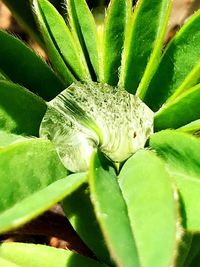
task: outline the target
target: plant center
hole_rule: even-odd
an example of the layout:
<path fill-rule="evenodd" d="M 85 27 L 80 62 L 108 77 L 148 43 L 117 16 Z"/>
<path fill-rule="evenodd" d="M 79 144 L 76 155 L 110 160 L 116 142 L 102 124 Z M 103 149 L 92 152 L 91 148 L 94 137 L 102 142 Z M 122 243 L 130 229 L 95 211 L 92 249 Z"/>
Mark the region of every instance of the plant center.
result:
<path fill-rule="evenodd" d="M 114 88 L 106 84 L 102 84 L 92 82 L 85 84 L 77 83 L 73 84 L 48 103 L 48 107 L 45 115 L 42 121 L 40 129 L 40 136 L 51 140 L 55 145 L 59 155 L 63 163 L 67 169 L 73 172 L 84 171 L 88 169 L 91 156 L 94 151 L 98 149 L 108 158 L 115 163 L 120 163 L 124 161 L 139 149 L 144 147 L 146 141 L 153 131 L 153 121 L 154 113 L 136 96 L 131 94 L 120 88 Z"/>

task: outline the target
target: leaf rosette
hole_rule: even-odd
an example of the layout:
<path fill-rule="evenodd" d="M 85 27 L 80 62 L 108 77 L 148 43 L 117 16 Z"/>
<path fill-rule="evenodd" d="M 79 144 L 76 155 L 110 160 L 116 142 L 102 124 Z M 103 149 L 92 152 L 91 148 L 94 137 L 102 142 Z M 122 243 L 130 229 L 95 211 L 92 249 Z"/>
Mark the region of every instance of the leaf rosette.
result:
<path fill-rule="evenodd" d="M 200 33 L 199 29 L 200 11 L 191 17 L 169 44 L 163 45 L 171 4 L 170 0 L 139 0 L 133 10 L 132 0 L 111 0 L 108 6 L 104 6 L 91 10 L 85 0 L 67 0 L 67 9 L 59 10 L 53 5 L 56 1 L 39 0 L 21 1 L 4 0 L 30 32 L 37 37 L 48 55 L 51 67 L 22 42 L 4 31 L 0 31 L 0 192 L 0 234 L 14 230 L 38 216 L 60 200 L 66 216 L 77 233 L 91 251 L 95 260 L 44 246 L 20 244 L 3 244 L 0 248 L 0 263 L 4 266 L 26 266 L 30 262 L 36 267 L 44 265 L 49 267 L 66 266 L 167 267 L 195 267 L 199 265 L 200 252 L 198 235 L 200 228 L 200 166 L 200 141 L 197 137 L 200 131 L 200 113 L 199 109 L 200 93 Z M 68 171 L 75 173 L 70 175 Z"/>

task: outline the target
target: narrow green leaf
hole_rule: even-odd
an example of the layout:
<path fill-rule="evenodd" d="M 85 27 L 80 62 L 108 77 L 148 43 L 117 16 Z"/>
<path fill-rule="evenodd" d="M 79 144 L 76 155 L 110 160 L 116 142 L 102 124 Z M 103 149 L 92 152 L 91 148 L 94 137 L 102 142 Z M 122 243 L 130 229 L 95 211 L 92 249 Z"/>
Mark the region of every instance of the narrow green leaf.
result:
<path fill-rule="evenodd" d="M 37 28 L 37 24 L 35 23 L 34 16 L 32 10 L 31 1 L 23 0 L 18 1 L 8 0 L 2 0 L 8 7 L 9 8 L 16 19 L 20 24 L 22 27 L 24 29 L 41 45 L 43 46 L 43 40 Z"/>
<path fill-rule="evenodd" d="M 0 80 L 6 80 L 5 77 L 6 76 L 2 76 L 4 75 L 0 73 Z"/>
<path fill-rule="evenodd" d="M 200 231 L 200 210 L 199 206 L 200 200 L 200 140 L 188 134 L 175 131 L 171 130 L 167 130 L 155 134 L 151 136 L 150 141 L 150 146 L 165 160 L 168 170 L 168 171 L 174 180 L 180 192 L 183 204 L 183 207 L 186 213 L 186 221 L 185 221 L 187 229 L 191 231 Z"/>
<path fill-rule="evenodd" d="M 0 256 L 4 259 L 20 266 L 21 267 L 37 267 L 41 266 L 50 267 L 90 267 L 106 267 L 106 265 L 100 263 L 92 259 L 83 256 L 73 252 L 42 245 L 28 244 L 9 242 L 11 243 L 5 243 L 0 246 Z M 13 267 L 8 265 L 7 267 Z"/>
<path fill-rule="evenodd" d="M 0 232 L 4 232 L 20 225 L 26 222 L 47 209 L 62 198 L 66 196 L 73 187 L 78 183 L 83 180 L 81 175 L 78 175 L 73 178 L 68 177 L 66 181 L 61 178 L 66 177 L 67 173 L 58 156 L 51 142 L 40 139 L 30 139 L 23 141 L 14 143 L 0 150 L 0 193 L 1 197 L 0 202 Z"/>
<path fill-rule="evenodd" d="M 67 9 L 66 4 L 64 7 L 63 2 L 62 0 L 50 0 L 50 1 L 59 12 L 61 15 L 66 15 L 64 14 L 66 11 L 66 7 Z"/>
<path fill-rule="evenodd" d="M 197 51 L 199 50 L 200 46 L 200 34 L 198 26 L 200 22 L 200 12 L 197 12 L 182 28 L 175 37 L 170 43 L 164 53 L 160 64 L 150 84 L 145 100 L 149 107 L 155 111 L 159 109 L 165 101 L 169 101 L 173 99 L 185 90 L 189 88 L 194 85 L 197 80 L 196 74 L 199 79 L 200 77 L 197 73 L 199 73 L 200 64 L 200 55 Z"/>
<path fill-rule="evenodd" d="M 186 77 L 184 81 L 181 84 L 172 96 L 167 99 L 167 102 L 173 101 L 175 99 L 184 92 L 200 82 L 200 74 L 199 76 L 200 70 L 200 63 L 197 63 L 197 64 L 192 70 Z"/>
<path fill-rule="evenodd" d="M 8 80 L 8 79 L 4 73 L 3 74 L 2 70 L 0 70 L 0 80 Z"/>
<path fill-rule="evenodd" d="M 101 262 L 107 263 L 108 265 L 112 265 L 109 253 L 106 246 L 104 239 L 95 215 L 93 206 L 90 199 L 90 194 L 88 184 L 84 184 L 76 191 L 72 194 L 68 196 L 63 200 L 62 205 L 66 216 L 72 225 L 73 227 L 80 237 Z"/>
<path fill-rule="evenodd" d="M 136 267 L 141 266 L 139 262 L 138 254 L 134 238 L 131 229 L 130 222 L 128 217 L 126 205 L 120 190 L 116 175 L 115 175 L 113 170 L 107 166 L 103 166 L 99 158 L 96 154 L 93 159 L 90 171 L 90 175 L 89 182 L 91 193 L 91 197 L 96 215 L 98 221 L 105 239 L 107 245 L 110 251 L 112 257 L 117 266 Z"/>
<path fill-rule="evenodd" d="M 87 70 L 87 66 L 83 55 L 77 52 L 77 48 L 73 38 L 63 18 L 53 6 L 48 1 L 44 0 L 39 0 L 38 2 L 41 15 L 43 20 L 41 25 L 45 25 L 45 30 L 43 30 L 44 36 L 46 31 L 51 38 L 54 45 L 60 57 L 64 63 L 69 72 L 71 72 L 74 77 L 79 80 L 87 80 L 89 77 L 89 71 Z M 45 39 L 47 48 L 49 47 L 49 50 L 51 50 L 50 45 L 47 39 Z M 55 54 L 52 58 L 52 64 L 54 64 L 54 60 L 56 56 Z M 51 58 L 51 52 L 50 54 L 50 60 Z M 58 65 L 56 69 L 59 69 Z"/>
<path fill-rule="evenodd" d="M 68 173 L 61 163 L 51 143 L 40 139 L 36 139 L 13 144 L 5 148 L 0 150 L 0 182 L 1 186 L 0 191 L 1 196 L 0 205 L 0 232 L 2 233 L 20 226 L 34 218 L 42 213 L 71 193 L 79 187 L 82 183 L 86 181 L 86 175 L 82 173 L 73 174 L 63 179 Z"/>
<path fill-rule="evenodd" d="M 39 127 L 46 110 L 46 103 L 41 99 L 35 95 L 24 88 L 16 84 L 6 81 L 0 81 L 0 129 L 9 132 L 26 135 L 33 135 L 38 136 L 39 132 Z"/>
<path fill-rule="evenodd" d="M 79 42 L 81 46 L 84 54 L 93 80 L 100 80 L 100 74 L 99 57 L 100 57 L 99 53 L 98 38 L 96 25 L 94 19 L 90 10 L 85 0 L 67 0 L 68 9 L 68 13 L 71 27 L 72 33 L 78 44 Z"/>
<path fill-rule="evenodd" d="M 199 84 L 182 94 L 173 101 L 163 106 L 156 114 L 154 122 L 156 132 L 157 131 L 162 130 L 162 129 L 173 128 L 175 129 L 200 118 L 200 111 L 199 107 L 200 97 L 200 84 Z"/>
<path fill-rule="evenodd" d="M 177 214 L 177 204 L 174 198 L 171 181 L 164 164 L 160 159 L 155 156 L 153 152 L 142 150 L 140 150 L 126 162 L 121 171 L 119 177 L 119 181 L 122 192 L 127 205 L 129 219 L 131 223 L 132 231 L 134 235 L 137 249 L 140 260 L 143 267 L 164 267 L 169 266 L 173 259 L 175 250 L 177 250 L 179 240 L 176 240 L 176 232 L 181 232 L 181 228 L 177 228 L 178 215 Z"/>
<path fill-rule="evenodd" d="M 0 130 L 0 148 L 1 148 L 15 142 L 20 141 L 24 141 L 26 138 L 20 135 L 17 135 L 5 132 L 5 131 Z"/>
<path fill-rule="evenodd" d="M 18 201 L 22 199 L 28 195 L 38 190 L 42 189 L 51 183 L 66 176 L 67 173 L 58 156 L 54 148 L 50 141 L 48 141 L 36 138 L 32 138 L 24 141 L 14 143 L 1 149 L 0 152 L 0 172 L 1 188 L 0 186 L 1 194 L 1 200 L 0 211 L 3 211 L 13 205 Z M 12 170 L 14 165 L 14 171 Z M 40 165 L 40 168 L 37 167 Z"/>
<path fill-rule="evenodd" d="M 107 8 L 105 1 L 104 0 L 100 2 L 95 4 L 94 4 L 91 6 L 90 2 L 87 1 L 88 5 L 90 5 L 92 14 L 94 18 L 96 24 L 97 34 L 97 48 L 99 55 L 98 53 L 99 72 L 99 80 L 97 81 L 103 82 L 104 80 L 104 69 L 103 65 L 104 49 L 104 34 L 105 20 Z M 96 75 L 93 75 L 96 80 Z M 109 58 L 105 59 L 108 60 L 108 59 Z"/>
<path fill-rule="evenodd" d="M 44 61 L 22 42 L 18 39 L 3 31 L 0 31 L 0 68 L 6 76 L 14 82 L 18 83 L 26 87 L 46 100 L 50 100 L 63 90 L 65 87 L 56 75 Z"/>
<path fill-rule="evenodd" d="M 45 9 L 42 3 L 46 3 L 44 0 L 33 0 L 34 9 L 37 16 L 38 23 L 45 42 L 48 55 L 51 60 L 52 64 L 62 79 L 66 87 L 68 86 L 76 80 L 74 76 L 67 66 L 66 66 L 64 58 L 62 55 L 51 30 L 49 23 L 46 18 L 47 14 Z M 55 11 L 51 5 L 47 3 L 48 8 L 50 5 L 50 11 L 54 10 Z M 52 25 L 57 28 L 57 25 L 55 25 L 55 21 Z M 58 16 L 57 12 L 56 11 L 56 16 Z M 55 19 L 51 18 L 51 21 Z M 60 36 L 61 39 L 64 36 Z"/>
<path fill-rule="evenodd" d="M 104 46 L 103 53 L 104 75 L 104 82 L 113 85 L 117 85 L 119 78 L 119 69 L 121 65 L 121 58 L 124 42 L 126 30 L 126 27 L 132 11 L 132 0 L 123 1 L 125 0 L 111 0 L 107 12 L 104 30 Z"/>
<path fill-rule="evenodd" d="M 68 195 L 72 193 L 86 180 L 85 178 L 86 176 L 80 173 L 81 174 L 73 174 L 63 179 L 56 181 L 45 187 L 45 188 L 31 194 L 10 208 L 6 210 L 0 214 L 0 232 L 3 233 L 14 229 L 30 221 L 40 215 L 46 211 L 58 202 L 59 202 Z"/>
<path fill-rule="evenodd" d="M 200 119 L 193 121 L 190 123 L 179 128 L 178 130 L 180 130 L 180 131 L 189 133 L 196 134 L 198 135 L 200 131 Z"/>
<path fill-rule="evenodd" d="M 122 61 L 122 67 L 120 77 L 120 84 L 127 90 L 132 93 L 137 92 L 141 98 L 144 98 L 148 85 L 158 65 L 160 58 L 163 41 L 164 36 L 168 20 L 170 8 L 170 0 L 155 0 L 153 1 L 139 0 L 135 9 L 131 23 L 130 31 L 126 33 L 126 37 Z"/>

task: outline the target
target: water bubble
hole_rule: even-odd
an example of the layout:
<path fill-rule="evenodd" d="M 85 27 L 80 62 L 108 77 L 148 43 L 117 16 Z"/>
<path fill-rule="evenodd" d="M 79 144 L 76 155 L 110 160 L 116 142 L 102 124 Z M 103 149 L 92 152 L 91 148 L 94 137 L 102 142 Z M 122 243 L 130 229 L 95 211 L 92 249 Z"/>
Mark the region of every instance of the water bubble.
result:
<path fill-rule="evenodd" d="M 51 140 L 55 145 L 62 161 L 68 170 L 75 172 L 88 170 L 88 168 L 91 156 L 94 150 L 100 149 L 106 156 L 114 162 L 122 162 L 129 157 L 139 149 L 144 147 L 146 141 L 153 131 L 153 123 L 154 113 L 136 96 L 130 94 L 124 90 L 119 88 L 114 88 L 106 84 L 100 84 L 92 82 L 86 84 L 74 83 L 55 98 L 48 103 L 48 107 L 40 128 L 40 136 Z"/>

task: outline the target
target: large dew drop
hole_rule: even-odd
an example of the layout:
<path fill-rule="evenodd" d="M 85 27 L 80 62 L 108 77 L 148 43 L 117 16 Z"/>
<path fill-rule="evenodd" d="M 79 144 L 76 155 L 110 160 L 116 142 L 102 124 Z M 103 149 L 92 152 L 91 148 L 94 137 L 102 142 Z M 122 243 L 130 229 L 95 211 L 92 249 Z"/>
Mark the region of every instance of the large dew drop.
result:
<path fill-rule="evenodd" d="M 92 83 L 84 84 L 79 83 L 73 84 L 48 103 L 48 107 L 40 128 L 40 136 L 51 140 L 55 145 L 59 155 L 63 163 L 67 169 L 73 172 L 84 171 L 88 169 L 91 156 L 94 150 L 100 149 L 112 162 L 122 162 L 128 158 L 139 149 L 144 147 L 146 141 L 153 131 L 153 121 L 154 113 L 136 96 L 130 94 L 124 90 L 118 88 L 114 88 L 105 84 Z"/>

